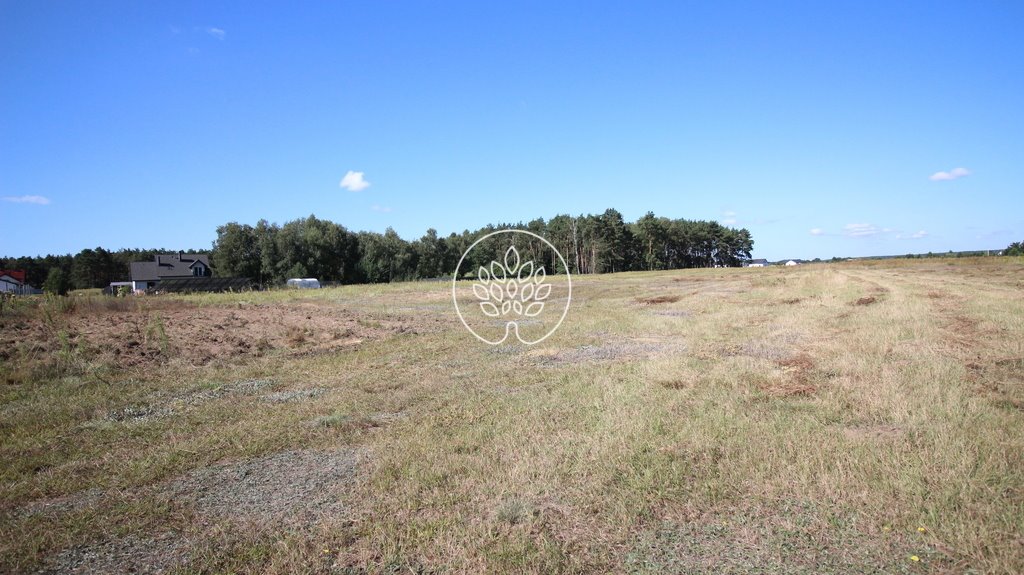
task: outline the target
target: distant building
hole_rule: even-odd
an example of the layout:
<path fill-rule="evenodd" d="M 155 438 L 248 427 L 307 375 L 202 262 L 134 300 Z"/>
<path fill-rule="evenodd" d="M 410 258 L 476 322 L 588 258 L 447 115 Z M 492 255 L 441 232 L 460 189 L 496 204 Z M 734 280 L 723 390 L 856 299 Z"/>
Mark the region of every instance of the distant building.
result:
<path fill-rule="evenodd" d="M 9 293 L 19 295 L 25 295 L 38 294 L 42 292 L 26 283 L 26 272 L 23 270 L 6 270 L 0 269 L 0 293 Z"/>
<path fill-rule="evenodd" d="M 321 286 L 317 278 L 293 278 L 287 280 L 286 285 L 291 288 L 306 289 L 320 289 Z"/>
<path fill-rule="evenodd" d="M 794 260 L 790 260 L 785 263 L 785 266 L 796 266 L 800 263 Z"/>
<path fill-rule="evenodd" d="M 157 287 L 160 282 L 165 280 L 212 277 L 212 271 L 207 254 L 186 254 L 179 252 L 175 254 L 159 254 L 154 257 L 154 261 L 146 262 L 131 262 L 130 266 L 132 290 L 138 292 Z"/>
<path fill-rule="evenodd" d="M 749 263 L 745 264 L 744 268 L 745 267 L 765 267 L 769 265 L 767 259 L 752 259 Z"/>
<path fill-rule="evenodd" d="M 3 273 L 5 274 L 0 274 L 0 293 L 20 293 L 23 283 L 9 274 Z"/>

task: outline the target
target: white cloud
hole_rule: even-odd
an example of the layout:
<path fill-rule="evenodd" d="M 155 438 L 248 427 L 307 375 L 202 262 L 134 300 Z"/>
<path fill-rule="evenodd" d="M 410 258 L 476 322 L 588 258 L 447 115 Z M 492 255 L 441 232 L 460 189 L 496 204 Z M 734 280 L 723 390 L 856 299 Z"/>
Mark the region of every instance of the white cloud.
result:
<path fill-rule="evenodd" d="M 944 171 L 940 171 L 935 173 L 929 177 L 929 180 L 934 181 L 950 181 L 965 177 L 972 173 L 966 168 L 959 167 L 953 169 L 948 172 Z"/>
<path fill-rule="evenodd" d="M 722 213 L 724 214 L 723 215 L 728 218 L 733 218 L 738 214 L 734 211 L 726 211 Z"/>
<path fill-rule="evenodd" d="M 734 218 L 727 218 L 722 220 L 721 219 L 721 223 L 728 226 L 735 225 L 738 221 Z"/>
<path fill-rule="evenodd" d="M 370 187 L 371 183 L 364 179 L 364 172 L 357 172 L 349 170 L 340 182 L 339 186 L 352 192 L 358 192 Z"/>
<path fill-rule="evenodd" d="M 226 35 L 226 31 L 222 29 L 215 27 L 206 27 L 206 32 L 210 35 L 220 40 L 224 40 Z"/>
<path fill-rule="evenodd" d="M 882 232 L 882 231 L 872 224 L 860 223 L 853 223 L 844 226 L 844 234 L 850 237 L 866 237 L 876 235 Z"/>
<path fill-rule="evenodd" d="M 921 239 L 927 237 L 928 233 L 923 230 L 910 234 L 900 233 L 896 233 L 895 239 L 899 240 L 914 239 Z"/>
<path fill-rule="evenodd" d="M 820 236 L 824 234 L 824 230 L 820 228 L 812 228 L 809 233 L 814 236 Z"/>
<path fill-rule="evenodd" d="M 21 196 L 7 196 L 2 198 L 4 201 L 14 203 L 22 203 L 42 205 L 47 205 L 51 203 L 51 200 L 43 196 L 33 195 L 25 195 Z"/>
<path fill-rule="evenodd" d="M 382 206 L 374 204 L 370 208 L 372 211 L 384 213 L 388 213 L 392 211 L 392 208 L 386 206 Z"/>

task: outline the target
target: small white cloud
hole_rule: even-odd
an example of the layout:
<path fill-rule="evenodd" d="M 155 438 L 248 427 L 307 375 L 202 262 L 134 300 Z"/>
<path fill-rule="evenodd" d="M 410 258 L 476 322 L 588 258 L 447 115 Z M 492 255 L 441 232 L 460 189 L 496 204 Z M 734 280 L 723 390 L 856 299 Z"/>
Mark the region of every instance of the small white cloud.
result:
<path fill-rule="evenodd" d="M 25 195 L 21 196 L 7 196 L 2 198 L 4 201 L 14 203 L 21 203 L 41 205 L 47 205 L 51 203 L 51 200 L 45 197 L 36 195 Z"/>
<path fill-rule="evenodd" d="M 895 239 L 899 240 L 914 239 L 921 239 L 927 237 L 928 233 L 923 230 L 911 234 L 899 233 L 895 234 Z"/>
<path fill-rule="evenodd" d="M 812 228 L 809 233 L 814 236 L 820 236 L 824 234 L 824 230 L 820 228 Z"/>
<path fill-rule="evenodd" d="M 388 213 L 392 211 L 392 208 L 386 206 L 382 206 L 374 204 L 370 208 L 372 211 L 384 213 Z"/>
<path fill-rule="evenodd" d="M 342 188 L 352 192 L 358 192 L 370 187 L 371 183 L 364 179 L 364 172 L 357 172 L 349 170 L 340 182 L 339 186 Z"/>
<path fill-rule="evenodd" d="M 966 168 L 958 167 L 947 172 L 945 171 L 940 171 L 935 173 L 929 177 L 929 180 L 934 181 L 950 181 L 965 177 L 972 173 Z"/>
<path fill-rule="evenodd" d="M 853 223 L 844 226 L 844 234 L 850 237 L 866 237 L 876 235 L 882 232 L 877 227 L 872 224 L 860 223 Z"/>
<path fill-rule="evenodd" d="M 728 218 L 733 218 L 738 214 L 734 211 L 726 211 L 722 213 L 724 214 L 723 215 Z"/>
<path fill-rule="evenodd" d="M 735 218 L 727 218 L 720 221 L 724 225 L 730 225 L 728 226 L 734 225 L 738 222 Z"/>
<path fill-rule="evenodd" d="M 226 31 L 222 29 L 215 27 L 206 27 L 206 32 L 210 35 L 220 40 L 224 40 L 226 35 Z"/>

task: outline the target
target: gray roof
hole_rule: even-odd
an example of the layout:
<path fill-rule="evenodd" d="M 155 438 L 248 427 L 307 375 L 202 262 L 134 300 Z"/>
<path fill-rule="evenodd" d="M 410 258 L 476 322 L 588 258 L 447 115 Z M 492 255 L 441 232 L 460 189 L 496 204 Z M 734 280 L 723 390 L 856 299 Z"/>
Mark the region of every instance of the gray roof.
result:
<path fill-rule="evenodd" d="M 131 262 L 130 267 L 132 281 L 157 281 L 164 278 L 187 277 L 193 277 L 192 267 L 200 262 L 207 267 L 211 267 L 209 263 L 209 256 L 205 254 L 161 254 L 155 256 L 154 261 L 146 262 Z"/>

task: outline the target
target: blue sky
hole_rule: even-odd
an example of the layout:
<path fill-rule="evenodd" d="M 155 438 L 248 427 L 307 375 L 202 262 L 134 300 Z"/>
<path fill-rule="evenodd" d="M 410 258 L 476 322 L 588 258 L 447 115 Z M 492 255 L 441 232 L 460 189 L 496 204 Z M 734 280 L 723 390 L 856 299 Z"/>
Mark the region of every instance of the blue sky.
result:
<path fill-rule="evenodd" d="M 999 248 L 1024 239 L 1024 210 L 1020 209 L 1024 164 L 1024 2 L 380 2 L 29 2 L 1 0 L 0 10 L 0 255 L 75 253 L 86 247 L 208 248 L 223 222 L 285 221 L 314 214 L 354 229 L 382 231 L 389 225 L 410 240 L 432 227 L 444 235 L 492 223 L 618 209 L 631 221 L 650 211 L 663 216 L 716 220 L 752 230 L 756 258 L 804 258 Z"/>

